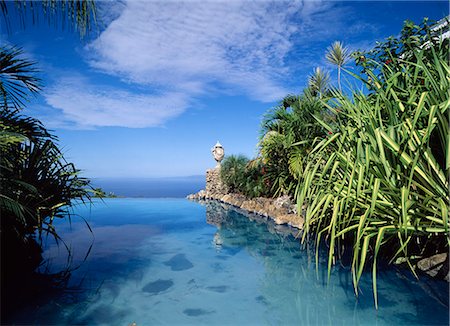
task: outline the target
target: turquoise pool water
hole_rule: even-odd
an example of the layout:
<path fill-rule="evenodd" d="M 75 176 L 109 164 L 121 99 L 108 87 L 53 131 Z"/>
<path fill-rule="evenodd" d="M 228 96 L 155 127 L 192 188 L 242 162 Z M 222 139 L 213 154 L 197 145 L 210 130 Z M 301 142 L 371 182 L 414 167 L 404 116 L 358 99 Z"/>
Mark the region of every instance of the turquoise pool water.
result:
<path fill-rule="evenodd" d="M 66 291 L 41 298 L 18 313 L 12 320 L 15 324 L 72 325 L 128 325 L 135 321 L 137 325 L 313 325 L 317 324 L 356 325 L 448 324 L 448 284 L 441 282 L 415 281 L 408 273 L 392 268 L 380 272 L 378 281 L 380 304 L 378 312 L 374 309 L 369 274 L 362 280 L 360 297 L 355 299 L 349 270 L 341 266 L 335 267 L 327 285 L 325 262 L 321 261 L 317 274 L 313 256 L 308 250 L 301 250 L 299 243 L 292 235 L 292 230 L 256 219 L 252 220 L 234 211 L 225 209 L 219 205 L 202 205 L 182 199 L 108 199 L 91 207 L 79 206 L 75 213 L 84 216 L 93 228 L 94 238 L 83 222 L 74 215 L 71 226 L 61 222 L 58 227 L 73 253 L 72 267 L 82 262 L 93 240 L 93 245 L 87 260 L 74 271 Z M 50 260 L 49 269 L 56 271 L 64 267 L 67 262 L 65 248 L 49 243 L 45 255 Z"/>

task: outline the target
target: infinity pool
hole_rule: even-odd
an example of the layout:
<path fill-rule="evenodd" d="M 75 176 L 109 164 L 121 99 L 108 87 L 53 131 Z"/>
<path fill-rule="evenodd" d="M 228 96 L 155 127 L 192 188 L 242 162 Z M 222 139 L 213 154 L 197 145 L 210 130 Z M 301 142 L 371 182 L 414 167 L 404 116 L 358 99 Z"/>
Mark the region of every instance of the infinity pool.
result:
<path fill-rule="evenodd" d="M 251 219 L 215 203 L 201 204 L 181 199 L 108 199 L 93 206 L 79 206 L 74 212 L 86 218 L 93 231 L 92 235 L 81 219 L 74 215 L 70 226 L 66 221 L 57 225 L 62 236 L 72 249 L 71 267 L 80 267 L 72 272 L 67 290 L 38 299 L 15 316 L 11 322 L 16 324 L 73 325 L 128 325 L 134 322 L 138 325 L 310 325 L 319 324 L 342 325 L 365 325 L 448 324 L 448 283 L 420 279 L 419 283 L 406 272 L 392 268 L 380 271 L 378 281 L 380 310 L 374 310 L 370 274 L 362 278 L 360 298 L 355 298 L 349 269 L 338 265 L 333 270 L 328 284 L 325 261 L 321 261 L 317 273 L 313 251 L 301 248 L 293 230 L 256 219 Z M 50 270 L 57 271 L 67 266 L 67 254 L 63 245 L 57 246 L 49 241 L 45 254 L 49 261 Z M 91 246 L 88 258 L 84 260 Z"/>

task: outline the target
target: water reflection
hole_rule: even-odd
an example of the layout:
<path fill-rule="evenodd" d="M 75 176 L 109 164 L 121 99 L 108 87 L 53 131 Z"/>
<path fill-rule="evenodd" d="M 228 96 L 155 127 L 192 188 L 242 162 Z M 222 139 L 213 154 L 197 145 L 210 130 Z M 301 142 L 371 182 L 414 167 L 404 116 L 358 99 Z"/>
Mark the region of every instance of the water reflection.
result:
<path fill-rule="evenodd" d="M 42 298 L 38 306 L 31 306 L 10 322 L 14 324 L 78 324 L 127 325 L 134 321 L 139 325 L 182 325 L 191 324 L 222 325 L 256 325 L 365 324 L 448 323 L 447 309 L 435 301 L 407 276 L 399 276 L 392 270 L 380 271 L 379 287 L 380 311 L 373 309 L 370 275 L 364 277 L 361 286 L 363 294 L 355 300 L 349 270 L 340 266 L 334 268 L 328 285 L 326 262 L 320 261 L 317 272 L 312 249 L 301 249 L 296 230 L 276 224 L 256 215 L 244 216 L 227 206 L 216 202 L 204 202 L 203 206 L 183 200 L 136 200 L 116 199 L 107 202 L 108 206 L 99 206 L 92 211 L 91 223 L 95 237 L 91 253 L 86 261 L 73 274 L 69 288 L 61 295 Z M 74 223 L 64 235 L 66 240 L 75 249 L 74 262 L 82 261 L 93 236 L 81 225 Z M 53 267 L 63 263 L 56 246 L 50 246 L 45 254 L 53 259 Z"/>
<path fill-rule="evenodd" d="M 199 201 L 200 204 L 206 206 L 206 221 L 208 224 L 213 225 L 220 229 L 224 226 L 230 226 L 235 225 L 240 227 L 249 224 L 247 220 L 243 219 L 239 222 L 239 218 L 235 216 L 244 216 L 252 222 L 257 224 L 253 226 L 264 225 L 271 234 L 278 234 L 284 237 L 290 235 L 297 238 L 300 234 L 300 231 L 287 225 L 278 225 L 268 218 L 257 214 L 247 212 L 236 207 L 231 207 L 230 205 L 214 201 Z"/>
<path fill-rule="evenodd" d="M 448 323 L 448 293 L 442 286 L 449 286 L 443 282 L 438 284 L 434 281 L 430 283 L 425 280 L 418 282 L 412 278 L 409 272 L 390 266 L 386 269 L 380 268 L 378 276 L 379 311 L 374 310 L 372 291 L 371 274 L 367 273 L 363 276 L 359 288 L 360 294 L 358 298 L 355 297 L 349 266 L 338 265 L 333 268 L 329 283 L 327 273 L 326 248 L 321 249 L 320 260 L 316 271 L 315 254 L 312 249 L 301 248 L 298 237 L 298 231 L 286 226 L 279 226 L 261 216 L 251 215 L 244 216 L 228 205 L 215 202 L 203 202 L 206 208 L 206 222 L 217 227 L 213 242 L 221 257 L 242 248 L 264 265 L 264 276 L 260 283 L 259 294 L 255 296 L 255 302 L 265 307 L 268 322 L 278 324 L 290 324 L 294 322 L 301 324 L 388 324 L 403 323 L 416 324 L 431 323 L 435 324 Z M 423 290 L 432 287 L 431 291 Z"/>

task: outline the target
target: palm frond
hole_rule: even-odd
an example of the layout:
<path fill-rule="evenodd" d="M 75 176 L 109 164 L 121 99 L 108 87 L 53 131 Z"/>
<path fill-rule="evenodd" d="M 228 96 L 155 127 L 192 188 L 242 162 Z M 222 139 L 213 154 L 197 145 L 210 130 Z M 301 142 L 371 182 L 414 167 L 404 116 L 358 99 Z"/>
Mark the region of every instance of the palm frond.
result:
<path fill-rule="evenodd" d="M 0 6 L 8 33 L 11 29 L 11 25 L 15 22 L 10 16 L 15 15 L 20 23 L 21 27 L 25 27 L 26 21 L 30 20 L 35 24 L 41 21 L 45 21 L 49 24 L 59 25 L 64 28 L 67 24 L 71 28 L 79 32 L 82 38 L 96 25 L 96 8 L 94 0 L 55 0 L 33 1 L 16 0 L 12 1 L 4 0 L 0 0 Z"/>
<path fill-rule="evenodd" d="M 348 48 L 344 46 L 343 46 L 342 42 L 338 41 L 335 41 L 331 46 L 327 48 L 326 59 L 331 63 L 337 66 L 341 67 L 347 63 L 350 58 L 350 52 Z"/>
<path fill-rule="evenodd" d="M 36 67 L 36 63 L 24 58 L 22 49 L 9 46 L 4 46 L 0 48 L 0 98 L 2 111 L 10 107 L 12 107 L 16 111 L 24 107 L 24 102 L 29 99 L 30 95 L 36 95 L 41 89 L 40 84 L 41 80 L 35 75 L 39 72 Z"/>
<path fill-rule="evenodd" d="M 308 86 L 311 90 L 313 93 L 318 94 L 320 98 L 321 97 L 326 94 L 329 88 L 330 78 L 330 76 L 328 72 L 319 67 L 315 68 L 314 73 L 308 77 Z"/>

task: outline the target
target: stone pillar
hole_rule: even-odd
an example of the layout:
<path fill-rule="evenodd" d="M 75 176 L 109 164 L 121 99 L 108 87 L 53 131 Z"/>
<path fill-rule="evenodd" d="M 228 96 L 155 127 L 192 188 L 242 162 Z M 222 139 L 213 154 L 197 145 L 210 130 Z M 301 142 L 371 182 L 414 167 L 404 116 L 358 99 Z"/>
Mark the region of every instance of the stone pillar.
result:
<path fill-rule="evenodd" d="M 221 169 L 221 165 L 220 163 L 224 157 L 225 153 L 223 147 L 218 140 L 216 144 L 211 150 L 213 157 L 217 163 L 216 167 L 212 169 L 208 169 L 206 172 L 206 189 L 202 190 L 195 194 L 188 195 L 187 198 L 192 200 L 205 199 L 216 199 L 220 200 L 224 195 L 228 194 L 228 188 L 222 182 L 220 174 Z"/>
<path fill-rule="evenodd" d="M 219 199 L 224 195 L 228 193 L 228 190 L 226 186 L 222 181 L 220 175 L 221 168 L 219 166 L 212 169 L 208 169 L 206 172 L 206 197 L 212 198 Z"/>

